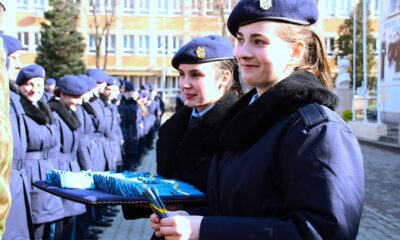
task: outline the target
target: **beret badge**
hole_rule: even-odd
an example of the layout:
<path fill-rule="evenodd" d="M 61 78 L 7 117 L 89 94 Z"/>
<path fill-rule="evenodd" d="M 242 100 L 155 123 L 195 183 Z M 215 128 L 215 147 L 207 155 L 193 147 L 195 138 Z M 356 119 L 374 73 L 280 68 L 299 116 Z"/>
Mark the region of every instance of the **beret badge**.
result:
<path fill-rule="evenodd" d="M 201 59 L 205 58 L 206 54 L 206 53 L 205 49 L 201 47 L 197 47 L 197 49 L 195 51 L 196 54 L 199 59 Z"/>
<path fill-rule="evenodd" d="M 260 0 L 260 8 L 264 10 L 267 10 L 272 7 L 272 0 Z"/>

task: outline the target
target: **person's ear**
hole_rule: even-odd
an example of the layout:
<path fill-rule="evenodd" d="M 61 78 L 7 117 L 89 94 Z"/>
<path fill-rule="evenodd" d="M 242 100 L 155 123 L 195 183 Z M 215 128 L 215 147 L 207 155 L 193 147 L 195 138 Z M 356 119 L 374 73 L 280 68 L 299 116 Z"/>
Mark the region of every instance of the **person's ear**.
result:
<path fill-rule="evenodd" d="M 232 74 L 230 71 L 226 70 L 224 70 L 222 74 L 220 83 L 220 87 L 224 87 L 227 86 L 231 78 Z"/>
<path fill-rule="evenodd" d="M 294 61 L 290 63 L 295 65 L 300 62 L 303 58 L 305 50 L 305 42 L 303 41 L 299 41 L 295 43 L 292 49 L 292 59 L 290 60 Z"/>

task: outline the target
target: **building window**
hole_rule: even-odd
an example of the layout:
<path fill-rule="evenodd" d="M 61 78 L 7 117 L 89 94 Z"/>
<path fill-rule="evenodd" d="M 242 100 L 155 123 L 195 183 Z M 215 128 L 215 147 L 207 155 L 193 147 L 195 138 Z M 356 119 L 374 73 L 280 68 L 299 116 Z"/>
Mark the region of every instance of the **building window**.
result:
<path fill-rule="evenodd" d="M 335 45 L 335 41 L 334 37 L 327 37 L 326 39 L 325 37 L 326 51 L 328 56 L 334 56 Z"/>
<path fill-rule="evenodd" d="M 174 36 L 172 38 L 172 53 L 175 54 L 180 48 L 183 44 L 183 39 L 182 37 Z"/>
<path fill-rule="evenodd" d="M 340 0 L 336 3 L 338 3 L 338 8 L 340 17 L 341 16 L 350 16 L 350 13 L 352 5 L 352 0 Z"/>
<path fill-rule="evenodd" d="M 224 8 L 224 13 L 226 14 L 230 14 L 230 13 L 235 5 L 237 4 L 238 0 L 225 0 L 224 3 L 225 1 Z"/>
<path fill-rule="evenodd" d="M 200 14 L 201 10 L 200 12 L 201 8 L 201 4 L 200 0 L 192 0 L 191 3 L 191 15 L 196 15 L 196 16 Z"/>
<path fill-rule="evenodd" d="M 328 16 L 335 16 L 336 8 L 336 1 L 338 0 L 325 0 L 325 15 Z"/>
<path fill-rule="evenodd" d="M 28 50 L 29 46 L 29 32 L 18 32 L 18 38 L 21 43 L 23 50 Z"/>
<path fill-rule="evenodd" d="M 90 7 L 91 5 L 90 11 L 93 12 L 93 11 L 100 12 L 100 0 L 92 0 L 94 1 L 90 1 Z"/>
<path fill-rule="evenodd" d="M 149 8 L 150 1 L 146 0 L 138 0 L 138 10 L 140 14 L 149 14 L 149 12 L 150 6 Z"/>
<path fill-rule="evenodd" d="M 44 11 L 45 9 L 45 1 L 43 0 L 33 0 L 33 5 L 35 10 L 37 10 Z"/>
<path fill-rule="evenodd" d="M 160 14 L 166 14 L 168 11 L 168 1 L 166 0 L 157 0 L 157 13 Z"/>
<path fill-rule="evenodd" d="M 172 13 L 176 15 L 182 14 L 183 4 L 183 0 L 172 0 Z"/>
<path fill-rule="evenodd" d="M 20 9 L 27 10 L 28 8 L 28 0 L 17 0 L 17 8 Z"/>
<path fill-rule="evenodd" d="M 115 0 L 105 0 L 104 5 L 105 3 L 105 11 L 108 13 L 114 12 L 116 7 L 116 3 Z"/>
<path fill-rule="evenodd" d="M 134 13 L 134 0 L 124 0 L 124 12 L 126 13 L 130 13 L 130 14 Z"/>
<path fill-rule="evenodd" d="M 115 53 L 116 41 L 116 36 L 113 34 L 111 34 L 105 37 L 108 38 L 104 40 L 106 44 L 106 51 L 109 53 Z"/>
<path fill-rule="evenodd" d="M 124 35 L 124 53 L 126 53 L 133 54 L 134 52 L 134 35 Z"/>
<path fill-rule="evenodd" d="M 206 15 L 215 15 L 215 9 L 214 0 L 205 0 L 205 4 L 206 4 L 205 8 L 206 12 Z"/>
<path fill-rule="evenodd" d="M 167 36 L 157 36 L 157 53 L 160 54 L 166 54 L 167 52 L 168 47 L 167 40 Z"/>
<path fill-rule="evenodd" d="M 381 12 L 381 0 L 370 0 L 370 12 L 372 16 L 379 16 Z"/>
<path fill-rule="evenodd" d="M 138 49 L 137 53 L 140 54 L 149 54 L 149 36 L 147 35 L 140 35 L 138 38 Z"/>
<path fill-rule="evenodd" d="M 89 49 L 88 48 L 89 52 L 90 53 L 96 53 L 96 43 L 97 37 L 94 35 L 90 35 L 89 38 L 89 45 L 88 43 Z"/>
<path fill-rule="evenodd" d="M 39 32 L 35 32 L 34 35 L 34 39 L 35 49 L 38 49 L 36 48 L 40 45 L 41 37 L 41 33 Z"/>

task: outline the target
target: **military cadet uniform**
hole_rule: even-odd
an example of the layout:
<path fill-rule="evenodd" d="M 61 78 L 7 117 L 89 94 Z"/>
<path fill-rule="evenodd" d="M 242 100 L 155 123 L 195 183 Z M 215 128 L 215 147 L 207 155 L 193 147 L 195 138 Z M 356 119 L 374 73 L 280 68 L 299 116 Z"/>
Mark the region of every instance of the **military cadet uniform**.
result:
<path fill-rule="evenodd" d="M 7 217 L 10 209 L 11 203 L 11 198 L 9 185 L 10 183 L 10 176 L 11 166 L 13 158 L 13 149 L 12 134 L 9 116 L 10 105 L 9 81 L 6 69 L 6 54 L 3 47 L 3 39 L 4 38 L 0 37 L 0 107 L 0 130 L 1 134 L 0 139 L 0 172 L 1 170 L 0 179 L 0 239 L 3 234 L 5 227 Z"/>
<path fill-rule="evenodd" d="M 298 70 L 279 82 L 257 98 L 255 89 L 249 92 L 234 105 L 224 118 L 220 135 L 220 142 L 223 151 L 212 161 L 209 174 L 208 197 L 211 211 L 201 220 L 200 239 L 356 239 L 363 206 L 364 190 L 364 179 L 362 155 L 356 138 L 347 124 L 332 110 L 337 102 L 337 97 L 323 86 L 313 73 Z M 262 20 L 282 21 L 294 24 L 310 25 L 316 21 L 318 14 L 316 2 L 312 0 L 277 0 L 267 1 L 241 0 L 233 10 L 228 20 L 228 28 L 235 37 L 240 26 Z"/>
<path fill-rule="evenodd" d="M 27 136 L 27 152 L 25 156 L 25 167 L 28 173 L 29 178 L 31 181 L 29 185 L 30 192 L 32 220 L 35 225 L 35 238 L 40 238 L 43 234 L 43 224 L 64 218 L 64 209 L 60 198 L 40 190 L 31 184 L 36 181 L 44 181 L 46 178 L 46 172 L 55 169 L 54 163 L 58 161 L 59 147 L 59 136 L 54 123 L 54 119 L 50 109 L 47 105 L 41 101 L 37 102 L 37 106 L 33 105 L 29 100 L 22 96 L 20 100 L 25 113 L 23 119 Z M 40 77 L 44 78 L 44 69 L 39 65 L 34 64 L 23 68 L 18 75 L 16 82 L 18 86 L 35 77 Z M 47 229 L 48 224 L 46 224 L 45 229 Z"/>
<path fill-rule="evenodd" d="M 25 155 L 27 148 L 27 143 L 24 122 L 22 118 L 24 111 L 20 102 L 20 99 L 18 87 L 14 81 L 10 80 L 10 118 L 13 136 L 13 161 L 10 179 L 10 188 L 12 201 L 9 215 L 7 219 L 6 230 L 3 235 L 3 239 L 33 239 L 33 230 L 30 206 L 30 196 L 28 187 L 30 183 L 25 168 Z M 22 49 L 22 45 L 20 44 L 19 40 L 10 36 L 4 37 L 4 39 L 8 55 L 14 52 Z"/>
<path fill-rule="evenodd" d="M 45 91 L 41 100 L 42 101 L 46 103 L 50 101 L 52 97 L 52 93 L 50 92 L 45 88 Z M 52 78 L 49 78 L 45 81 L 45 85 L 51 85 L 56 84 L 56 80 Z"/>
<path fill-rule="evenodd" d="M 124 169 L 129 170 L 137 164 L 138 160 L 138 118 L 140 118 L 140 115 L 138 115 L 138 106 L 136 101 L 131 97 L 122 96 L 120 104 L 118 107 L 119 114 L 121 119 L 120 125 L 122 132 L 124 140 L 123 149 L 124 157 L 123 155 Z M 129 82 L 125 82 L 125 93 L 131 93 L 134 89 L 133 84 Z"/>
<path fill-rule="evenodd" d="M 193 109 L 184 106 L 183 110 L 176 113 L 162 125 L 159 131 L 159 138 L 157 142 L 157 170 L 158 174 L 164 177 L 178 179 L 191 184 L 205 193 L 206 192 L 208 171 L 212 157 L 215 152 L 215 147 L 218 141 L 217 135 L 215 135 L 221 119 L 226 110 L 234 104 L 238 99 L 237 95 L 232 92 L 228 92 L 201 116 L 201 120 L 195 123 L 191 121 Z M 172 64 L 174 68 L 178 69 L 180 64 L 195 64 L 214 61 L 233 60 L 233 52 L 231 43 L 226 39 L 220 36 L 213 35 L 194 39 L 186 45 L 181 48 L 172 59 Z M 204 58 L 200 58 L 195 50 L 201 47 L 206 54 Z"/>

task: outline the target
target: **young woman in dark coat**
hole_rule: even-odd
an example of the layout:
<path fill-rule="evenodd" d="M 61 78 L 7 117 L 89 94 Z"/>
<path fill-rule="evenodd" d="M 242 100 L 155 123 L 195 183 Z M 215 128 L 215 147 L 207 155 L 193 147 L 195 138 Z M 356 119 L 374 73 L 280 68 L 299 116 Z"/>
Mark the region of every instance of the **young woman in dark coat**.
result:
<path fill-rule="evenodd" d="M 357 140 L 349 127 L 333 110 L 338 98 L 329 91 L 331 85 L 329 68 L 325 51 L 319 37 L 309 26 L 317 20 L 318 12 L 315 0 L 279 0 L 268 1 L 242 0 L 235 7 L 228 20 L 228 28 L 238 42 L 235 51 L 243 80 L 254 88 L 236 103 L 227 113 L 222 122 L 222 127 L 219 137 L 221 149 L 210 166 L 208 190 L 209 208 L 200 210 L 169 212 L 170 217 L 160 220 L 153 214 L 150 218 L 156 236 L 165 236 L 169 239 L 356 239 L 363 206 L 364 190 L 363 160 Z"/>
<path fill-rule="evenodd" d="M 232 43 L 221 36 L 213 35 L 194 39 L 178 51 L 172 60 L 172 66 L 178 70 L 180 75 L 179 84 L 186 106 L 175 114 L 161 126 L 157 143 L 157 173 L 164 177 L 178 179 L 193 185 L 206 194 L 208 170 L 218 139 L 215 133 L 225 111 L 238 100 L 237 92 L 229 91 L 233 83 L 233 73 L 234 65 Z"/>

